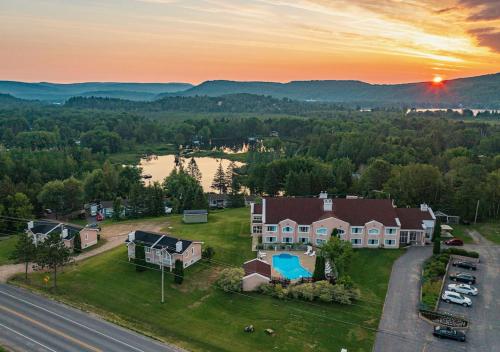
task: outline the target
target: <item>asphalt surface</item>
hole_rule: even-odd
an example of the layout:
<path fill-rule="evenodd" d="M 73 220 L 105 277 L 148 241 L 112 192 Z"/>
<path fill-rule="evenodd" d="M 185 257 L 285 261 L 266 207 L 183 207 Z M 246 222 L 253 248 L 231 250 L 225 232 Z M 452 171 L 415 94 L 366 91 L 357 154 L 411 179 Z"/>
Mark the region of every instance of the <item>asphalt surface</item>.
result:
<path fill-rule="evenodd" d="M 115 325 L 83 312 L 34 294 L 22 289 L 0 283 L 0 344 L 15 351 L 52 352 L 75 352 L 88 351 L 97 352 L 101 351 L 120 352 L 177 352 L 182 351 L 175 347 L 163 344 L 139 334 Z"/>
<path fill-rule="evenodd" d="M 409 248 L 406 253 L 395 262 L 391 276 L 385 302 L 384 308 L 374 346 L 373 352 L 443 352 L 447 351 L 468 352 L 500 352 L 500 297 L 498 293 L 500 289 L 500 246 L 494 246 L 476 233 L 474 237 L 479 242 L 474 245 L 465 245 L 465 249 L 479 251 L 481 262 L 477 271 L 473 272 L 478 281 L 479 296 L 473 298 L 473 307 L 467 308 L 442 302 L 439 309 L 464 315 L 470 319 L 471 325 L 467 332 L 467 342 L 463 343 L 455 341 L 435 338 L 432 334 L 433 326 L 418 317 L 418 307 L 420 291 L 420 276 L 423 262 L 432 254 L 432 247 L 417 247 Z M 450 266 L 450 272 L 461 271 L 468 271 L 465 269 L 457 269 Z"/>

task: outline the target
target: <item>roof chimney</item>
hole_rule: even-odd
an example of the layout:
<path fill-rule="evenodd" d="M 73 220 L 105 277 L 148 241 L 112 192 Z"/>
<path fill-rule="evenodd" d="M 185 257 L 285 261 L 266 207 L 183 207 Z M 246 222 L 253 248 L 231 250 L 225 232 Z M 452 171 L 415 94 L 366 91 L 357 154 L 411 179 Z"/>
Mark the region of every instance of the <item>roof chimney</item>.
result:
<path fill-rule="evenodd" d="M 135 241 L 135 231 L 131 232 L 128 235 L 128 241 L 131 242 Z"/>
<path fill-rule="evenodd" d="M 62 236 L 63 238 L 67 238 L 68 236 L 68 230 L 67 228 L 63 228 L 62 232 Z"/>
<path fill-rule="evenodd" d="M 34 225 L 34 222 L 33 221 L 29 221 L 27 225 L 28 225 L 28 229 L 30 230 L 33 229 Z"/>
<path fill-rule="evenodd" d="M 324 200 L 323 198 L 323 210 L 326 212 L 332 211 L 333 209 L 333 203 L 332 199 L 325 198 Z"/>
<path fill-rule="evenodd" d="M 420 210 L 423 212 L 427 212 L 428 210 L 428 205 L 426 203 L 422 203 L 420 206 Z"/>
<path fill-rule="evenodd" d="M 176 243 L 176 252 L 180 253 L 181 251 L 182 253 L 183 248 L 183 244 L 181 240 L 178 240 Z"/>
<path fill-rule="evenodd" d="M 321 191 L 319 195 L 320 200 L 321 199 L 325 199 L 328 198 L 328 193 L 324 191 Z"/>

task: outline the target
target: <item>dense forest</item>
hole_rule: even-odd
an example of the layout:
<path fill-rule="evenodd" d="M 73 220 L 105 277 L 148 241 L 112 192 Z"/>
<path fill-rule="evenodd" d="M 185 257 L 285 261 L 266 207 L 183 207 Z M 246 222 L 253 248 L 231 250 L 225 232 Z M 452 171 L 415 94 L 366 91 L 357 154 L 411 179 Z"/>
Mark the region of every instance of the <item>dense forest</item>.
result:
<path fill-rule="evenodd" d="M 364 112 L 328 104 L 317 104 L 270 98 L 238 95 L 227 98 L 231 103 L 220 117 L 214 109 L 222 98 L 169 98 L 155 107 L 159 113 L 151 117 L 141 103 L 110 99 L 73 98 L 64 106 L 36 104 L 4 96 L 0 102 L 0 212 L 4 217 L 23 218 L 39 214 L 47 207 L 63 215 L 81 209 L 85 201 L 127 199 L 138 207 L 136 215 L 159 215 L 162 211 L 162 198 L 174 197 L 179 188 L 189 189 L 193 196 L 189 204 L 174 203 L 177 210 L 206 201 L 195 178 L 180 172 L 162 184 L 144 185 L 139 170 L 115 161 L 117 155 L 137 155 L 142 146 L 166 146 L 175 151 L 181 146 L 196 144 L 201 150 L 210 150 L 214 143 L 232 145 L 258 140 L 242 157 L 247 164 L 235 172 L 238 184 L 255 194 L 303 196 L 316 195 L 323 189 L 338 197 L 354 194 L 366 197 L 391 197 L 400 206 L 415 206 L 425 201 L 434 208 L 472 220 L 479 200 L 479 219 L 498 218 L 500 206 L 500 126 L 495 120 L 497 115 L 487 116 L 494 121 L 487 121 L 450 112 L 405 114 L 402 110 L 383 110 Z M 18 231 L 7 220 L 0 230 L 3 234 Z M 170 118 L 170 113 L 183 110 L 187 118 Z M 277 115 L 277 106 L 287 113 Z M 197 114 L 188 116 L 193 109 Z"/>

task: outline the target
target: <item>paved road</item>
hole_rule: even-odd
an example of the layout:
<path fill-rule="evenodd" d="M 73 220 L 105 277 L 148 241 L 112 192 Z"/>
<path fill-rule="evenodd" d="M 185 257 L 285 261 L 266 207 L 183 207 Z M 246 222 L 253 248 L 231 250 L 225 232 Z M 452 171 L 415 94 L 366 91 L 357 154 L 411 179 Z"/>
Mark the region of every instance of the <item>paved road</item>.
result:
<path fill-rule="evenodd" d="M 37 295 L 32 294 L 22 289 L 0 283 L 0 344 L 16 351 L 51 352 L 75 352 L 88 351 L 97 352 L 101 351 L 120 352 L 178 352 L 182 350 L 158 342 L 80 311 Z"/>
<path fill-rule="evenodd" d="M 382 316 L 373 351 L 378 352 L 443 352 L 447 351 L 472 352 L 500 352 L 500 296 L 495 293 L 500 291 L 500 246 L 494 246 L 477 233 L 474 233 L 477 244 L 465 246 L 467 249 L 479 251 L 481 258 L 481 264 L 477 273 L 480 295 L 473 302 L 474 307 L 467 311 L 465 307 L 457 306 L 453 307 L 445 303 L 447 310 L 467 314 L 471 320 L 471 327 L 467 333 L 468 343 L 463 343 L 447 340 L 439 340 L 432 336 L 432 326 L 418 317 L 417 309 L 419 300 L 420 288 L 420 274 L 423 262 L 432 254 L 432 247 L 419 247 L 409 248 L 407 252 L 395 262 L 391 276 Z"/>

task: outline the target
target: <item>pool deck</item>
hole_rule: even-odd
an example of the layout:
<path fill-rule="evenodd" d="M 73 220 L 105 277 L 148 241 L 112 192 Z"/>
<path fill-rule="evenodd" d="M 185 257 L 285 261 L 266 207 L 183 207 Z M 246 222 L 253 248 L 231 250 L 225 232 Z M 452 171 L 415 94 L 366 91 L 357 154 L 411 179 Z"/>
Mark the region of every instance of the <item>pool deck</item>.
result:
<path fill-rule="evenodd" d="M 260 252 L 266 254 L 266 257 L 262 259 L 271 265 L 271 273 L 273 277 L 279 277 L 282 275 L 277 271 L 275 270 L 272 264 L 272 259 L 273 255 L 278 255 L 284 253 L 290 254 L 291 255 L 295 255 L 299 257 L 300 264 L 312 274 L 314 271 L 316 256 L 311 257 L 304 254 L 304 251 L 287 251 L 261 250 Z"/>

